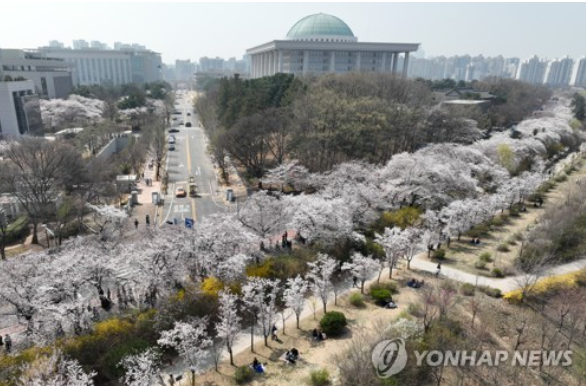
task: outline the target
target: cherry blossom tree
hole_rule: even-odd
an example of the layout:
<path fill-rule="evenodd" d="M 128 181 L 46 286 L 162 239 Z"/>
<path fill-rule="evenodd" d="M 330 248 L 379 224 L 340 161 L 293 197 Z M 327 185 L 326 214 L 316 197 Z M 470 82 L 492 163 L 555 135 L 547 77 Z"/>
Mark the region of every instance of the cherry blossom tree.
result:
<path fill-rule="evenodd" d="M 305 280 L 298 274 L 295 278 L 291 278 L 287 279 L 286 286 L 284 290 L 283 297 L 286 307 L 292 309 L 296 317 L 296 325 L 299 330 L 300 317 L 304 307 L 306 303 L 306 295 L 309 289 L 309 283 Z"/>
<path fill-rule="evenodd" d="M 268 348 L 268 337 L 272 331 L 272 327 L 275 325 L 277 317 L 277 296 L 280 290 L 280 279 L 269 279 L 256 277 L 252 277 L 242 286 L 243 301 L 248 311 L 255 316 L 255 320 L 260 323 L 265 344 Z M 251 327 L 251 343 L 253 339 L 254 323 Z"/>
<path fill-rule="evenodd" d="M 202 318 L 195 318 L 190 322 L 176 322 L 173 329 L 161 332 L 161 336 L 157 343 L 162 346 L 166 346 L 174 348 L 190 365 L 193 377 L 204 369 L 204 362 L 208 355 L 207 350 L 213 343 L 206 329 L 208 317 Z"/>
<path fill-rule="evenodd" d="M 98 374 L 94 371 L 88 373 L 84 372 L 81 366 L 77 360 L 70 360 L 65 358 L 60 351 L 56 349 L 50 356 L 42 356 L 38 357 L 32 363 L 21 366 L 21 374 L 17 384 L 25 386 L 94 386 L 93 378 Z"/>
<path fill-rule="evenodd" d="M 406 242 L 405 247 L 404 253 L 404 257 L 407 262 L 407 269 L 410 269 L 410 264 L 413 259 L 420 250 L 422 237 L 423 237 L 423 232 L 421 229 L 413 227 L 409 227 L 404 230 L 403 235 Z"/>
<path fill-rule="evenodd" d="M 330 257 L 326 254 L 319 253 L 316 261 L 307 263 L 310 269 L 309 275 L 307 275 L 311 282 L 311 288 L 314 295 L 321 299 L 324 313 L 327 312 L 326 308 L 329 295 L 333 288 L 332 277 L 338 266 L 338 262 Z"/>
<path fill-rule="evenodd" d="M 250 197 L 241 205 L 237 215 L 238 220 L 247 228 L 254 232 L 263 239 L 281 233 L 288 222 L 288 216 L 286 202 L 278 197 L 271 196 L 265 191 L 259 191 Z"/>
<path fill-rule="evenodd" d="M 238 334 L 240 333 L 241 327 L 241 318 L 238 314 L 237 296 L 228 291 L 221 291 L 219 294 L 219 301 L 220 305 L 219 310 L 219 322 L 215 325 L 217 335 L 225 345 L 230 357 L 230 362 L 232 366 L 234 366 L 233 355 L 233 346 Z"/>
<path fill-rule="evenodd" d="M 88 98 L 73 94 L 66 99 L 60 99 L 40 100 L 41 116 L 43 122 L 46 126 L 51 127 L 60 128 L 72 125 L 85 125 L 102 121 L 105 107 L 105 103 L 101 100 Z"/>
<path fill-rule="evenodd" d="M 392 270 L 396 265 L 401 254 L 407 247 L 407 240 L 405 231 L 398 227 L 391 228 L 385 228 L 384 234 L 376 234 L 375 241 L 384 248 L 389 268 L 389 278 L 392 278 Z"/>
<path fill-rule="evenodd" d="M 119 366 L 123 367 L 125 371 L 125 376 L 120 380 L 127 386 L 137 386 L 152 385 L 159 381 L 161 385 L 166 385 L 160 374 L 160 367 L 159 363 L 161 354 L 153 348 L 150 348 L 142 352 L 134 355 L 127 356 L 120 362 Z"/>
<path fill-rule="evenodd" d="M 308 195 L 303 194 L 295 197 L 287 197 L 289 207 L 292 213 L 291 219 L 289 227 L 295 229 L 306 239 L 311 242 L 318 241 L 326 245 L 332 245 L 338 241 L 343 240 L 351 236 L 353 229 L 353 225 L 350 211 L 344 200 L 340 199 L 327 199 L 317 194 Z"/>
<path fill-rule="evenodd" d="M 282 191 L 285 184 L 297 189 L 303 187 L 308 181 L 309 177 L 309 173 L 306 167 L 302 165 L 301 166 L 297 160 L 290 160 L 290 161 L 283 163 L 272 169 L 266 172 L 262 180 L 262 184 L 275 185 L 280 185 Z"/>
<path fill-rule="evenodd" d="M 365 281 L 370 279 L 380 268 L 380 263 L 369 256 L 367 257 L 355 251 L 351 258 L 351 262 L 346 262 L 342 265 L 341 269 L 350 271 L 352 275 L 360 281 L 361 285 L 361 293 L 364 293 L 364 285 Z"/>

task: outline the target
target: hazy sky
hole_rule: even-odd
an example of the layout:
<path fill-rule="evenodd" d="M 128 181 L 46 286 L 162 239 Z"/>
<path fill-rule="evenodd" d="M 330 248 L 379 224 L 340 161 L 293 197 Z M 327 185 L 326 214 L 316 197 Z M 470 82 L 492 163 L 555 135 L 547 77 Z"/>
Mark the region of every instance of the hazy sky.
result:
<path fill-rule="evenodd" d="M 72 39 L 99 40 L 111 45 L 116 41 L 142 44 L 162 54 L 164 63 L 171 63 L 178 59 L 197 59 L 202 56 L 241 57 L 246 49 L 271 40 L 283 38 L 294 23 L 306 15 L 322 12 L 337 16 L 346 22 L 360 41 L 405 42 L 421 43 L 426 55 L 482 54 L 486 56 L 501 55 L 525 58 L 534 55 L 551 58 L 569 55 L 576 58 L 586 54 L 586 43 L 583 32 L 586 3 L 117 3 L 45 3 L 32 4 L 22 3 L 3 3 L 0 8 L 3 16 L 0 25 L 0 48 L 34 48 L 48 44 L 48 40 L 59 40 L 70 46 Z"/>

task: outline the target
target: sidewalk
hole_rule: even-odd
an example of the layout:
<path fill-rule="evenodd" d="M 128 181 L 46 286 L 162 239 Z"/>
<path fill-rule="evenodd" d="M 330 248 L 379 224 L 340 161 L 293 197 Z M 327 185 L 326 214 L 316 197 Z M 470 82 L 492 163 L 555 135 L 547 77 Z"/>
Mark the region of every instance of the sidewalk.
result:
<path fill-rule="evenodd" d="M 137 183 L 138 191 L 138 204 L 133 207 L 131 214 L 127 222 L 127 229 L 131 235 L 136 232 L 134 222 L 136 218 L 139 221 L 138 230 L 146 228 L 146 217 L 148 214 L 150 221 L 150 226 L 156 226 L 159 214 L 160 207 L 152 203 L 152 192 L 158 192 L 161 200 L 163 197 L 160 192 L 161 186 L 161 182 L 155 180 L 155 167 L 151 171 L 145 163 L 144 172 L 144 177 Z M 153 184 L 147 186 L 146 179 L 151 179 Z"/>

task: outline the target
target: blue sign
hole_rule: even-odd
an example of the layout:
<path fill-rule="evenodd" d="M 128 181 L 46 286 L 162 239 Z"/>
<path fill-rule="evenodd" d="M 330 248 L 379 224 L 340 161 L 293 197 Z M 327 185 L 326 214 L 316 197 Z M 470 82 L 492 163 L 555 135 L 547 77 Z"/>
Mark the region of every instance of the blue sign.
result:
<path fill-rule="evenodd" d="M 193 228 L 194 224 L 194 220 L 189 218 L 185 218 L 185 227 L 191 229 Z"/>

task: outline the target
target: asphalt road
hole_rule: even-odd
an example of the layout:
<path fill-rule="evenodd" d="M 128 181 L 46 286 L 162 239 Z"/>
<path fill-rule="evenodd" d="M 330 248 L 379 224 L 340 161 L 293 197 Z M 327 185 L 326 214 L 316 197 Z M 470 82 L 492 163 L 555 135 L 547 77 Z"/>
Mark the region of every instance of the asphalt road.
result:
<path fill-rule="evenodd" d="M 181 115 L 175 114 L 171 116 L 177 118 L 172 124 L 180 131 L 172 134 L 176 137 L 175 151 L 168 151 L 166 166 L 169 178 L 168 190 L 164 202 L 163 213 L 160 220 L 161 225 L 168 226 L 168 221 L 175 222 L 179 225 L 185 224 L 185 218 L 200 221 L 209 215 L 227 210 L 223 198 L 223 192 L 218 187 L 216 176 L 212 163 L 207 153 L 207 139 L 192 106 L 192 101 L 185 93 L 184 96 L 177 95 L 175 109 L 181 112 Z M 190 177 L 193 177 L 197 188 L 197 197 L 189 197 L 189 185 Z M 176 197 L 176 188 L 183 188 L 187 193 L 187 197 Z M 192 128 L 177 124 L 181 122 L 185 123 L 192 122 Z"/>

